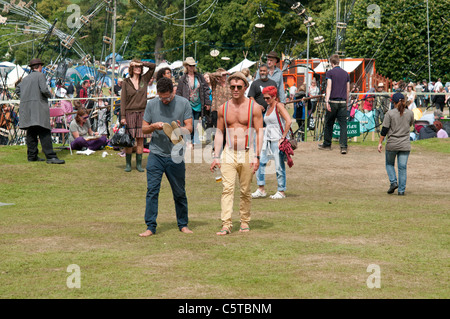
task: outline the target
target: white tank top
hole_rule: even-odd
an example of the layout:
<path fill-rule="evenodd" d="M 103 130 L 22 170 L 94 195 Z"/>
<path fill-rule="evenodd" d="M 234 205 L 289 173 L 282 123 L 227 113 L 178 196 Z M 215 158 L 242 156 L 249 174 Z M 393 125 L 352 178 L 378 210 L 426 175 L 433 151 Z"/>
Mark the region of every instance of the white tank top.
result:
<path fill-rule="evenodd" d="M 266 125 L 264 136 L 264 140 L 277 141 L 282 138 L 282 134 L 279 122 L 278 121 L 276 113 L 278 111 L 275 109 L 273 109 L 272 112 L 264 117 L 264 121 Z M 285 128 L 285 123 L 284 119 L 280 116 L 281 125 Z"/>

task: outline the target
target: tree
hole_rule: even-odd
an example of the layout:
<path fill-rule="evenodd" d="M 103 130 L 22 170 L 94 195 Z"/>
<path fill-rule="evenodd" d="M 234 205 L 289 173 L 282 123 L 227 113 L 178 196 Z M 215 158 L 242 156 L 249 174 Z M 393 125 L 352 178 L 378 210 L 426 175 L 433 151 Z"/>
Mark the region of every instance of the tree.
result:
<path fill-rule="evenodd" d="M 257 62 L 272 50 L 297 58 L 306 58 L 307 31 L 302 18 L 291 9 L 296 0 L 186 0 L 186 17 L 185 50 L 186 56 L 195 56 L 202 71 L 213 71 L 220 67 L 229 68 L 242 60 L 244 56 Z M 393 1 L 389 0 L 339 0 L 341 8 L 341 21 L 347 21 L 347 28 L 341 46 L 347 57 L 375 59 L 377 72 L 393 79 L 417 80 L 428 79 L 428 50 L 426 8 L 426 1 L 406 0 Z M 170 62 L 183 59 L 183 18 L 184 0 L 139 0 L 139 6 L 136 0 L 117 0 L 117 16 L 116 51 L 121 47 L 136 18 L 137 22 L 131 33 L 124 58 L 154 59 L 157 63 L 164 59 Z M 336 50 L 336 0 L 306 0 L 301 2 L 306 9 L 306 13 L 314 19 L 315 25 L 310 28 L 310 57 L 326 59 Z M 448 35 L 450 23 L 440 17 L 448 8 L 448 1 L 429 0 L 430 50 L 433 81 L 439 77 L 449 82 L 450 48 Z M 104 55 L 105 46 L 102 40 L 103 35 L 111 33 L 111 25 L 107 23 L 107 15 L 105 9 L 94 17 L 89 25 L 83 27 L 76 37 L 85 52 L 98 60 Z M 36 8 L 50 24 L 58 18 L 57 28 L 68 34 L 72 33 L 66 22 L 69 14 L 66 10 L 70 0 L 35 0 Z M 53 35 L 48 43 L 44 45 L 43 59 L 49 62 L 57 57 L 61 50 L 60 39 Z M 19 63 L 25 64 L 30 58 L 33 43 L 13 47 L 13 55 Z M 82 15 L 91 12 L 101 1 L 80 0 L 75 2 L 80 6 Z M 11 44 L 39 37 L 36 35 L 20 35 L 11 40 Z M 0 54 L 5 55 L 9 48 L 6 35 L 0 47 Z M 217 58 L 209 55 L 213 48 L 221 52 Z M 316 44 L 313 39 L 323 35 L 324 43 Z M 66 57 L 80 59 L 72 49 Z M 372 27 L 369 22 L 376 19 L 380 22 L 379 27 Z M 371 5 L 380 9 L 379 19 Z M 254 26 L 259 22 L 266 26 L 261 29 Z M 0 35 L 4 35 L 12 30 L 2 29 Z M 36 39 L 35 50 L 40 46 Z M 109 55 L 112 47 L 107 47 Z M 222 60 L 226 55 L 230 60 Z"/>
<path fill-rule="evenodd" d="M 370 22 L 374 17 L 374 11 L 368 11 L 367 1 L 357 0 L 347 31 L 347 43 L 346 47 L 348 56 L 370 58 L 376 59 L 376 68 L 379 73 L 390 78 L 397 80 L 403 79 L 407 81 L 420 81 L 428 78 L 428 64 L 426 2 L 420 2 L 409 0 L 397 1 L 379 0 L 375 2 L 380 10 L 379 21 L 379 27 L 372 27 Z M 450 24 L 444 24 L 439 15 L 449 9 L 447 2 L 435 0 L 430 0 L 429 5 L 431 62 L 432 66 L 431 73 L 431 79 L 435 80 L 440 77 L 450 82 L 449 67 L 450 62 L 449 53 L 450 41 L 448 35 Z"/>

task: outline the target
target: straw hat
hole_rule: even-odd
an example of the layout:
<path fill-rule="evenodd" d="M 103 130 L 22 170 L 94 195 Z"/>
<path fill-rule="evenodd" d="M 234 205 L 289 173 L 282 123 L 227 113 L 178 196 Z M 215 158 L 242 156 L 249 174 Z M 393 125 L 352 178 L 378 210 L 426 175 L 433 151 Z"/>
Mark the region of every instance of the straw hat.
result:
<path fill-rule="evenodd" d="M 236 72 L 235 72 L 231 75 L 228 77 L 227 82 L 230 83 L 232 79 L 238 79 L 243 80 L 247 88 L 249 85 L 249 83 L 247 79 L 243 73 L 239 71 L 238 71 Z"/>
<path fill-rule="evenodd" d="M 194 59 L 195 58 L 189 57 L 187 57 L 185 61 L 183 63 L 184 66 L 188 65 L 195 66 L 197 64 Z"/>

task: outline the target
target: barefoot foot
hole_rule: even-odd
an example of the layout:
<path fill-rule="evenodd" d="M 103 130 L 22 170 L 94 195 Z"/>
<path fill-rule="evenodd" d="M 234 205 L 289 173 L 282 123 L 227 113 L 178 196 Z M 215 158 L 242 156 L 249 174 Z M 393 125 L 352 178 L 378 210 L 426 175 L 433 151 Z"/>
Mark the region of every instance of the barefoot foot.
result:
<path fill-rule="evenodd" d="M 191 231 L 188 227 L 184 227 L 179 230 L 184 233 L 189 234 L 193 233 L 193 231 Z"/>
<path fill-rule="evenodd" d="M 146 231 L 138 235 L 141 237 L 148 237 L 153 235 L 153 234 L 150 230 L 146 230 Z"/>

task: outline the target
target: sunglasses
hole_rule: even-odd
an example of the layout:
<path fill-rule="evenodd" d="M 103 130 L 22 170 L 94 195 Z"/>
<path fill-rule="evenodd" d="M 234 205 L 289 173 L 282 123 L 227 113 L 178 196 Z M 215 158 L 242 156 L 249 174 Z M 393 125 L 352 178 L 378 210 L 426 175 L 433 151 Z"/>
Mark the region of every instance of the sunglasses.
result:
<path fill-rule="evenodd" d="M 231 85 L 230 88 L 233 92 L 237 87 L 238 90 L 242 90 L 243 86 L 241 85 Z"/>
<path fill-rule="evenodd" d="M 160 97 L 158 98 L 162 101 L 170 101 L 172 98 L 172 94 L 168 97 Z"/>
<path fill-rule="evenodd" d="M 264 97 L 264 100 L 270 100 L 272 98 L 270 97 Z"/>

